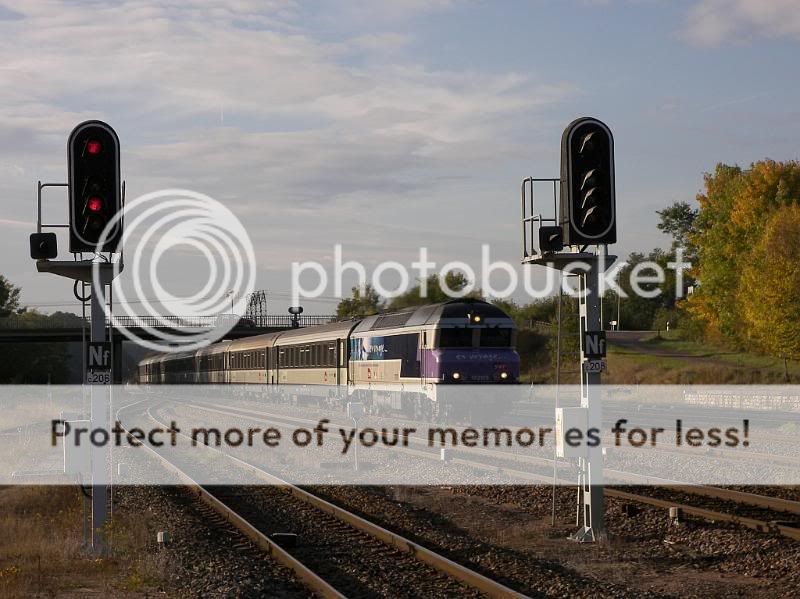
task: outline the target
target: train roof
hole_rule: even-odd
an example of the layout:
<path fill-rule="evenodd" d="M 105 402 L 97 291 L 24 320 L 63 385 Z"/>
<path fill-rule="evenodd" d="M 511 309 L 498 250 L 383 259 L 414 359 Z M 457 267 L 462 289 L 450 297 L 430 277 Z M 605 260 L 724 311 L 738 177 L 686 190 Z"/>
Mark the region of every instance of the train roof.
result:
<path fill-rule="evenodd" d="M 313 342 L 347 337 L 359 321 L 357 320 L 346 320 L 319 326 L 300 328 L 290 330 L 280 333 L 277 341 L 277 345 L 283 345 L 301 343 L 309 343 Z"/>
<path fill-rule="evenodd" d="M 161 353 L 153 354 L 144 358 L 144 359 L 139 362 L 140 366 L 145 364 L 161 362 L 177 360 L 187 358 L 193 358 L 197 350 L 192 350 L 190 351 L 167 352 Z"/>
<path fill-rule="evenodd" d="M 228 349 L 230 351 L 235 351 L 248 350 L 275 346 L 275 341 L 285 332 L 281 331 L 280 332 L 266 333 L 264 334 L 245 337 L 232 341 Z"/>
<path fill-rule="evenodd" d="M 482 300 L 462 298 L 440 303 L 408 308 L 404 311 L 377 315 L 367 317 L 360 322 L 353 331 L 354 334 L 369 331 L 438 324 L 464 325 L 469 315 L 480 315 L 483 323 L 496 326 L 500 324 L 513 326 L 513 321 L 500 308 Z"/>
<path fill-rule="evenodd" d="M 198 349 L 196 352 L 191 352 L 198 357 L 202 356 L 211 355 L 223 352 L 227 350 L 229 345 L 233 342 L 230 340 L 224 340 L 217 342 Z"/>

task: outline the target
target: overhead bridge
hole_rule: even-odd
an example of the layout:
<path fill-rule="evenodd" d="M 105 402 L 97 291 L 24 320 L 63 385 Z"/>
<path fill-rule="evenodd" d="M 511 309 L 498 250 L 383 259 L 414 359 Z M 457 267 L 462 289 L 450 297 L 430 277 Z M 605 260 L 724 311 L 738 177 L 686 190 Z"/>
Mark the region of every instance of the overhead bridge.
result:
<path fill-rule="evenodd" d="M 234 339 L 285 330 L 293 328 L 294 318 L 290 315 L 262 315 L 254 319 L 227 315 L 217 316 L 185 317 L 177 316 L 162 317 L 152 316 L 125 316 L 115 317 L 116 322 L 127 329 L 138 338 L 148 340 L 160 340 L 159 334 L 189 335 L 212 330 L 219 322 L 219 318 L 236 318 L 237 323 L 229 332 L 224 335 L 224 339 Z M 0 343 L 41 342 L 80 342 L 84 337 L 89 338 L 90 332 L 90 319 L 70 314 L 47 315 L 33 314 L 23 314 L 0 317 Z M 298 315 L 297 324 L 301 327 L 305 327 L 326 324 L 336 320 L 336 316 L 308 315 Z M 106 324 L 110 328 L 112 337 L 124 337 L 108 318 Z"/>

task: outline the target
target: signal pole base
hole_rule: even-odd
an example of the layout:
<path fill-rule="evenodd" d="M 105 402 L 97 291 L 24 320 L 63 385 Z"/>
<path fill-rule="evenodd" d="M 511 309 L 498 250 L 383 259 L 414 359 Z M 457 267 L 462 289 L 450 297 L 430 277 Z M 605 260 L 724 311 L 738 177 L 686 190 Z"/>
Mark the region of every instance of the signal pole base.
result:
<path fill-rule="evenodd" d="M 568 537 L 569 539 L 579 543 L 592 543 L 596 541 L 593 529 L 589 527 L 584 526 L 572 535 Z"/>

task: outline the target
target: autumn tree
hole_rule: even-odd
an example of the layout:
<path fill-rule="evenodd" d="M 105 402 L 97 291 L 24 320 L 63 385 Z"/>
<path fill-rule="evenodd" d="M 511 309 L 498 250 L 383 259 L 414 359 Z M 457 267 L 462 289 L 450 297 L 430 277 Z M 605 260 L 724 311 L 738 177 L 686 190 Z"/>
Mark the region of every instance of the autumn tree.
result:
<path fill-rule="evenodd" d="M 794 204 L 778 208 L 766 222 L 763 236 L 753 249 L 743 270 L 737 296 L 741 311 L 745 335 L 760 349 L 770 354 L 784 359 L 785 373 L 788 381 L 787 359 L 800 356 L 800 327 L 797 322 L 800 311 L 800 206 Z"/>
<path fill-rule="evenodd" d="M 800 164 L 796 161 L 780 162 L 765 160 L 751 165 L 750 169 L 744 170 L 737 166 L 718 165 L 714 173 L 705 175 L 705 192 L 696 197 L 701 206 L 688 241 L 697 249 L 697 265 L 692 272 L 700 282 L 699 288 L 688 302 L 690 312 L 703 324 L 706 337 L 712 340 L 726 341 L 741 345 L 748 336 L 744 328 L 740 305 L 740 279 L 744 270 L 750 266 L 751 254 L 760 243 L 767 223 L 776 211 L 800 201 Z"/>

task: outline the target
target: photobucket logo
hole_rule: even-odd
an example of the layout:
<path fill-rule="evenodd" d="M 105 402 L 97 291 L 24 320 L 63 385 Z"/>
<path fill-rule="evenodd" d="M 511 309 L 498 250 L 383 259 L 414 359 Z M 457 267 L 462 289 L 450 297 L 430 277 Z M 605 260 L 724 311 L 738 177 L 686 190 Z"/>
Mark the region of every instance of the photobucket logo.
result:
<path fill-rule="evenodd" d="M 205 194 L 183 189 L 169 189 L 143 195 L 130 202 L 106 226 L 100 239 L 101 246 L 118 221 L 124 217 L 122 241 L 124 264 L 121 259 L 112 264 L 114 278 L 112 283 L 113 313 L 106 313 L 112 325 L 128 339 L 155 351 L 170 352 L 198 349 L 222 337 L 232 329 L 245 309 L 246 298 L 255 287 L 255 255 L 251 241 L 242 223 L 227 207 Z M 104 285 L 99 284 L 102 263 L 94 262 L 93 293 L 105 299 Z M 199 283 L 191 293 L 175 294 L 167 288 L 177 283 Z M 180 258 L 205 258 L 205 266 L 181 267 Z M 178 260 L 171 270 L 163 267 L 168 258 Z"/>
<path fill-rule="evenodd" d="M 335 297 L 341 298 L 350 291 L 344 284 L 345 273 L 353 273 L 357 281 L 356 287 L 363 290 L 368 284 L 383 298 L 391 299 L 407 292 L 414 286 L 419 286 L 419 293 L 422 298 L 428 297 L 430 276 L 435 274 L 440 289 L 450 298 L 460 298 L 479 290 L 486 297 L 505 299 L 521 292 L 534 299 L 546 298 L 557 292 L 560 283 L 565 294 L 576 296 L 578 292 L 574 277 L 562 277 L 554 268 L 537 269 L 540 275 L 534 281 L 534 268 L 504 261 L 492 261 L 488 244 L 481 245 L 481 263 L 477 270 L 464 261 L 452 261 L 439 266 L 428 258 L 428 248 L 420 247 L 418 260 L 411 263 L 411 269 L 396 261 L 386 261 L 378 264 L 369 276 L 363 263 L 353 260 L 343 261 L 342 245 L 334 245 L 332 278 L 324 265 L 316 261 L 293 262 L 291 275 L 292 299 L 295 305 L 299 305 L 302 299 L 314 299 L 332 292 Z M 678 247 L 675 260 L 666 263 L 666 269 L 656 262 L 647 261 L 636 264 L 629 272 L 629 286 L 635 296 L 653 298 L 664 292 L 660 287 L 667 279 L 666 270 L 675 270 L 675 297 L 683 297 L 684 274 L 692 265 L 683 260 L 683 251 Z M 620 261 L 606 268 L 605 257 L 600 256 L 599 285 L 601 293 L 610 290 L 624 298 L 630 296 L 620 286 L 620 273 L 628 264 Z M 564 273 L 576 275 L 588 272 L 587 263 L 577 260 L 563 267 Z M 448 284 L 448 273 L 459 272 L 466 284 L 454 289 Z M 497 286 L 497 279 L 502 279 L 505 284 Z M 387 287 L 387 280 L 393 281 Z"/>

